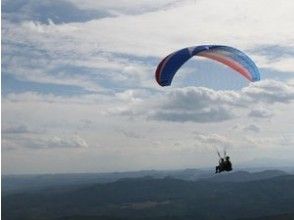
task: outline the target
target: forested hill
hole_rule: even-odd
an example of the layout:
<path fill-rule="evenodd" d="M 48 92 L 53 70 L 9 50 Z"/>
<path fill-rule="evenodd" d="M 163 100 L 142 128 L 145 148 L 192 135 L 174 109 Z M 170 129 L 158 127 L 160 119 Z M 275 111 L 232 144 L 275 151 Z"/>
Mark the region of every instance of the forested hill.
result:
<path fill-rule="evenodd" d="M 2 175 L 2 193 L 6 194 L 31 190 L 41 190 L 49 187 L 66 186 L 66 187 L 77 186 L 88 184 L 88 185 L 96 183 L 107 183 L 116 181 L 125 178 L 137 178 L 147 176 L 155 178 L 161 178 L 170 177 L 183 180 L 189 180 L 196 181 L 202 179 L 209 179 L 216 182 L 223 181 L 239 182 L 270 178 L 288 174 L 284 171 L 278 170 L 265 170 L 257 172 L 239 171 L 215 175 L 213 170 L 189 169 L 185 169 L 181 170 L 168 170 L 164 171 L 152 170 L 125 172 L 101 173 L 89 173 L 55 174 L 29 175 Z"/>
<path fill-rule="evenodd" d="M 2 196 L 2 216 L 4 220 L 29 219 L 47 220 L 84 219 L 146 219 L 150 220 L 157 219 L 229 219 L 264 219 L 271 216 L 294 217 L 294 175 L 282 175 L 277 177 L 240 182 L 228 181 L 216 181 L 210 178 L 196 181 L 190 181 L 177 179 L 169 177 L 158 179 L 152 177 L 132 178 L 125 178 L 115 182 L 99 184 L 83 185 L 72 187 L 61 186 L 46 190 L 32 191 Z"/>

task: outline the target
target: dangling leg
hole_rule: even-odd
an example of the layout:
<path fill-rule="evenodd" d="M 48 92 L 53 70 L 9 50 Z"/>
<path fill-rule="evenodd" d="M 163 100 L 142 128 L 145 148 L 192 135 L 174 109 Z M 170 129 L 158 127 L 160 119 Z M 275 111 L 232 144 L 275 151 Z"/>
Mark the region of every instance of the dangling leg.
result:
<path fill-rule="evenodd" d="M 219 173 L 223 172 L 225 170 L 223 165 L 220 165 L 219 168 Z"/>

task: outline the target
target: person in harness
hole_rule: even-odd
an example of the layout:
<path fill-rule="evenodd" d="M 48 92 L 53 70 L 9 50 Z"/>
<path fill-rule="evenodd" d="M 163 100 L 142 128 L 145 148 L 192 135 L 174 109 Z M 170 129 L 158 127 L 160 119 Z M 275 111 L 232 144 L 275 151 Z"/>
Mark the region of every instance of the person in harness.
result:
<path fill-rule="evenodd" d="M 224 169 L 224 162 L 225 162 L 223 158 L 220 158 L 219 163 L 218 167 L 217 165 L 216 168 L 215 173 L 219 173 L 223 171 Z"/>
<path fill-rule="evenodd" d="M 232 169 L 232 162 L 231 164 L 230 157 L 228 156 L 225 157 L 224 166 L 224 170 L 227 171 L 231 171 Z"/>
<path fill-rule="evenodd" d="M 230 157 L 225 155 L 227 154 L 225 152 L 224 154 L 224 158 L 221 157 L 218 151 L 219 158 L 220 156 L 219 165 L 217 166 L 216 167 L 215 173 L 220 173 L 224 171 L 227 171 L 228 172 L 232 170 L 232 164 L 230 160 Z"/>

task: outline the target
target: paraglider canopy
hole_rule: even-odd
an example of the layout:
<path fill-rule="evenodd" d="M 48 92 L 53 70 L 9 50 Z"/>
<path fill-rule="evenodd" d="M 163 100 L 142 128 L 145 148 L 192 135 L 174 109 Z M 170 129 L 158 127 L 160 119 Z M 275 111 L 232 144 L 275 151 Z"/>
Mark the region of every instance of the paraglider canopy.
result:
<path fill-rule="evenodd" d="M 243 52 L 235 48 L 227 46 L 219 45 L 202 45 L 200 46 L 190 47 L 182 49 L 172 53 L 167 56 L 161 61 L 157 67 L 155 74 L 155 78 L 159 85 L 163 86 L 167 86 L 171 85 L 174 76 L 180 67 L 188 60 L 192 57 L 195 56 L 205 57 L 216 61 L 228 66 L 233 69 L 247 79 L 252 82 L 260 80 L 260 75 L 257 67 L 253 61 Z"/>

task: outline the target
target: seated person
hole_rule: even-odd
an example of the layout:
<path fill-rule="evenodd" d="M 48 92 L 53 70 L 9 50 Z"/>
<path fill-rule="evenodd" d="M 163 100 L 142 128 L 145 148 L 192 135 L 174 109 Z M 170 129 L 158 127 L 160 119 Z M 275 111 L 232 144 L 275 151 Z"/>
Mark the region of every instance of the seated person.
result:
<path fill-rule="evenodd" d="M 232 169 L 232 163 L 230 161 L 230 157 L 228 156 L 225 157 L 224 166 L 224 170 L 227 171 L 231 171 Z"/>
<path fill-rule="evenodd" d="M 219 173 L 223 171 L 224 169 L 224 162 L 225 162 L 223 158 L 222 157 L 219 161 L 219 165 L 217 166 L 216 167 L 215 173 Z"/>
<path fill-rule="evenodd" d="M 232 164 L 230 160 L 230 158 L 231 157 L 227 156 L 226 155 L 225 160 L 222 158 L 220 159 L 218 167 L 217 165 L 216 168 L 215 173 L 219 173 L 225 171 L 231 171 L 232 169 Z"/>

